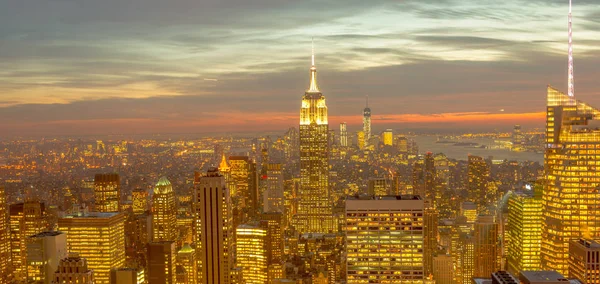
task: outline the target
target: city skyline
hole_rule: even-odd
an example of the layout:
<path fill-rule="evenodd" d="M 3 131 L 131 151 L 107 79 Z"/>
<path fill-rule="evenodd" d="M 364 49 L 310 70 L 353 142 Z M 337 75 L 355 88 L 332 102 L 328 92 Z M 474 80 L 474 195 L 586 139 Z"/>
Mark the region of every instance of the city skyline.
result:
<path fill-rule="evenodd" d="M 502 3 L 467 3 L 459 1 L 402 2 L 377 1 L 368 5 L 355 0 L 341 7 L 333 1 L 319 2 L 327 8 L 312 13 L 315 3 L 284 3 L 264 0 L 248 5 L 232 5 L 234 1 L 205 1 L 201 4 L 182 1 L 167 8 L 158 2 L 149 2 L 138 12 L 134 1 L 115 14 L 111 3 L 77 7 L 67 2 L 43 2 L 45 14 L 39 15 L 24 4 L 7 4 L 5 11 L 24 11 L 0 17 L 12 27 L 1 34 L 5 66 L 0 84 L 3 95 L 0 101 L 0 130 L 8 136 L 21 135 L 122 134 L 214 132 L 214 125 L 222 131 L 272 131 L 285 129 L 296 124 L 298 101 L 306 84 L 306 68 L 309 64 L 311 37 L 315 39 L 321 86 L 331 104 L 330 123 L 348 122 L 349 129 L 359 128 L 365 95 L 369 95 L 373 112 L 373 129 L 379 131 L 389 128 L 448 128 L 457 129 L 492 127 L 507 129 L 514 124 L 542 128 L 544 120 L 544 87 L 548 84 L 566 92 L 567 61 L 565 1 L 506 1 Z M 575 1 L 574 6 L 575 79 L 577 98 L 596 104 L 594 77 L 598 72 L 596 40 L 600 25 L 596 19 L 600 11 L 593 1 Z M 217 16 L 244 13 L 244 17 L 225 23 Z M 270 20 L 256 20 L 267 15 Z"/>

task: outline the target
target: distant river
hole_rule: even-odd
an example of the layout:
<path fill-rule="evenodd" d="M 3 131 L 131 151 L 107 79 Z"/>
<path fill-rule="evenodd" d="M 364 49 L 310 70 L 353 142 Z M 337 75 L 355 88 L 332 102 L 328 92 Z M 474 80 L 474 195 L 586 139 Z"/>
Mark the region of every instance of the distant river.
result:
<path fill-rule="evenodd" d="M 532 161 L 541 163 L 543 165 L 544 155 L 540 153 L 528 152 L 515 152 L 505 149 L 489 149 L 477 148 L 470 146 L 454 146 L 453 143 L 436 143 L 437 139 L 437 136 L 415 136 L 410 138 L 417 142 L 420 153 L 432 152 L 435 153 L 444 153 L 447 157 L 459 160 L 466 160 L 469 154 L 480 156 L 486 158 L 490 156 L 494 159 L 501 160 Z M 484 138 L 478 138 L 476 139 L 471 139 L 451 140 L 455 142 L 464 142 L 477 143 L 480 145 L 491 146 L 495 145 L 494 140 L 498 139 Z"/>

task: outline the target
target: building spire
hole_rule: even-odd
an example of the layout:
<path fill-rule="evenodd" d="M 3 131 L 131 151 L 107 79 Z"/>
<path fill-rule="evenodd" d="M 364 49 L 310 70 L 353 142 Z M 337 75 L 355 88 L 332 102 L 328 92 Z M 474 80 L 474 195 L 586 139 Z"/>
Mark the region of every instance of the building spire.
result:
<path fill-rule="evenodd" d="M 573 53 L 572 30 L 572 0 L 569 0 L 569 4 L 568 25 L 568 96 L 570 97 L 574 97 L 574 74 Z"/>
<path fill-rule="evenodd" d="M 313 37 L 312 44 L 311 63 L 310 74 L 311 78 L 310 79 L 310 83 L 309 88 L 307 92 L 312 93 L 320 93 L 320 91 L 317 85 L 316 73 L 315 60 L 314 43 L 314 39 Z"/>
<path fill-rule="evenodd" d="M 366 107 L 368 108 L 369 107 L 368 102 L 369 104 L 369 97 L 370 96 L 366 95 Z"/>
<path fill-rule="evenodd" d="M 312 39 L 312 54 L 311 52 L 312 57 L 311 55 L 312 62 L 311 66 L 313 66 L 314 68 L 315 64 L 315 59 L 314 44 L 314 36 Z"/>

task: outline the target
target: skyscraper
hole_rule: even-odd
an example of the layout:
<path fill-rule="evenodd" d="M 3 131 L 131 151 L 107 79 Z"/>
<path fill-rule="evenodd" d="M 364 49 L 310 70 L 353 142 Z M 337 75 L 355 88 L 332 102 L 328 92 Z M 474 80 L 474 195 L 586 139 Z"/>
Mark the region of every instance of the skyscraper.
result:
<path fill-rule="evenodd" d="M 423 219 L 424 203 L 418 195 L 403 195 L 405 196 L 361 197 L 350 197 L 346 200 L 345 221 L 346 232 L 347 274 L 346 283 L 350 284 L 357 283 L 423 283 L 424 279 L 423 262 L 423 243 L 424 239 L 423 226 Z"/>
<path fill-rule="evenodd" d="M 123 213 L 107 212 L 83 212 L 67 216 L 58 219 L 58 224 L 59 230 L 67 234 L 67 241 L 69 253 L 76 253 L 81 257 L 86 259 L 90 269 L 94 271 L 94 276 L 96 284 L 109 284 L 110 269 L 114 267 L 122 267 L 125 263 L 125 238 L 124 225 L 125 217 Z"/>
<path fill-rule="evenodd" d="M 228 188 L 226 187 L 224 178 L 216 168 L 210 168 L 204 176 L 197 172 L 195 174 L 193 205 L 193 210 L 195 215 L 194 236 L 196 244 L 196 256 L 199 266 L 197 283 L 219 283 L 226 284 L 230 283 L 230 274 L 233 267 L 233 235 L 232 222 L 231 199 Z"/>
<path fill-rule="evenodd" d="M 423 226 L 424 233 L 423 256 L 424 276 L 427 277 L 433 274 L 433 268 L 434 255 L 437 250 L 438 246 L 437 240 L 438 234 L 438 218 L 439 214 L 436 208 L 432 207 L 431 202 L 426 200 L 424 205 L 425 207 L 423 216 L 424 218 L 424 228 Z"/>
<path fill-rule="evenodd" d="M 43 232 L 29 237 L 27 244 L 27 283 L 40 283 L 49 284 L 53 280 L 54 272 L 57 270 L 60 260 L 68 256 L 66 234 L 59 232 L 54 231 L 50 232 Z"/>
<path fill-rule="evenodd" d="M 236 192 L 231 193 L 232 196 L 239 196 L 242 201 L 241 207 L 245 209 L 245 213 L 249 216 L 254 216 L 258 211 L 259 204 L 258 200 L 259 196 L 258 189 L 258 174 L 256 164 L 257 163 L 247 156 L 231 156 L 229 159 L 231 170 L 230 168 L 231 179 L 235 184 Z"/>
<path fill-rule="evenodd" d="M 153 242 L 148 244 L 148 262 L 147 266 L 148 280 L 148 284 L 176 284 L 176 251 L 175 242 L 171 241 L 161 241 L 159 242 Z"/>
<path fill-rule="evenodd" d="M 500 263 L 499 228 L 498 223 L 494 221 L 494 216 L 489 216 L 479 216 L 474 226 L 474 239 L 475 243 L 474 250 L 474 277 L 487 277 L 496 271 L 500 270 Z"/>
<path fill-rule="evenodd" d="M 569 251 L 569 272 L 568 277 L 580 280 L 584 284 L 600 284 L 600 245 L 597 241 L 586 239 L 577 240 L 571 241 Z"/>
<path fill-rule="evenodd" d="M 382 178 L 369 178 L 368 183 L 367 194 L 369 195 L 384 196 L 389 194 L 389 184 L 388 180 L 384 177 L 380 177 Z"/>
<path fill-rule="evenodd" d="M 393 133 L 392 129 L 386 129 L 383 133 L 382 131 L 381 140 L 384 146 L 393 146 Z"/>
<path fill-rule="evenodd" d="M 133 212 L 135 215 L 139 215 L 144 213 L 144 212 L 148 210 L 148 192 L 146 189 L 138 188 L 137 188 L 132 191 L 132 206 Z"/>
<path fill-rule="evenodd" d="M 327 107 L 324 97 L 317 84 L 316 68 L 314 64 L 314 51 L 312 57 L 312 66 L 310 70 L 310 83 L 308 89 L 303 96 L 300 113 L 300 182 L 298 206 L 295 222 L 296 230 L 303 233 L 327 233 L 334 230 L 334 223 L 332 209 L 332 203 L 330 199 L 329 178 L 328 119 Z"/>
<path fill-rule="evenodd" d="M 481 157 L 472 155 L 468 155 L 468 193 L 469 199 L 477 205 L 478 212 L 483 212 L 487 206 L 491 202 L 488 198 L 488 192 L 487 187 L 490 176 L 490 168 L 486 161 Z"/>
<path fill-rule="evenodd" d="M 595 239 L 600 238 L 600 222 L 597 217 L 600 212 L 600 195 L 597 190 L 600 178 L 600 171 L 596 168 L 600 161 L 600 156 L 596 154 L 600 146 L 600 129 L 588 126 L 591 121 L 600 119 L 600 110 L 580 101 L 574 99 L 572 55 L 571 20 L 571 5 L 569 10 L 569 91 L 567 96 L 549 86 L 547 96 L 548 101 L 547 108 L 545 166 L 546 182 L 543 194 L 542 259 L 542 268 L 546 270 L 555 270 L 562 274 L 567 274 L 569 269 L 568 260 L 568 246 L 569 242 L 583 237 Z"/>
<path fill-rule="evenodd" d="M 14 204 L 10 205 L 10 224 L 11 246 L 11 255 L 13 274 L 17 280 L 24 280 L 27 275 L 26 267 L 27 253 L 27 247 L 28 237 L 42 232 L 47 229 L 46 213 L 45 204 L 41 202 L 33 200 L 29 200 L 23 203 Z"/>
<path fill-rule="evenodd" d="M 369 146 L 370 141 L 371 137 L 371 109 L 369 108 L 368 101 L 368 97 L 367 95 L 366 102 L 366 106 L 363 111 L 363 127 L 365 143 L 366 146 Z"/>
<path fill-rule="evenodd" d="M 54 275 L 53 282 L 51 283 L 62 284 L 93 284 L 97 283 L 94 277 L 94 271 L 88 267 L 87 259 L 78 256 L 76 257 L 68 257 L 60 260 L 58 267 Z M 102 283 L 109 283 L 107 282 L 99 282 Z"/>
<path fill-rule="evenodd" d="M 193 284 L 197 283 L 197 267 L 195 250 L 187 243 L 177 252 L 177 263 L 183 267 L 187 276 L 187 284 Z"/>
<path fill-rule="evenodd" d="M 264 212 L 284 212 L 284 190 L 283 179 L 282 164 L 276 163 L 268 163 L 266 166 L 267 184 L 266 189 L 263 195 Z"/>
<path fill-rule="evenodd" d="M 120 196 L 121 193 L 120 188 L 120 179 L 119 174 L 113 173 L 108 174 L 96 174 L 94 180 L 94 187 L 95 205 L 96 211 L 101 212 L 120 212 L 121 207 Z"/>
<path fill-rule="evenodd" d="M 10 235 L 8 217 L 8 209 L 7 200 L 4 187 L 0 185 L 0 284 L 8 284 L 8 280 L 11 276 L 11 268 L 10 270 L 11 258 Z"/>
<path fill-rule="evenodd" d="M 542 217 L 542 200 L 533 196 L 533 192 L 515 192 L 508 198 L 508 218 L 506 234 L 507 258 L 508 271 L 516 275 L 520 271 L 541 270 L 540 257 L 540 253 Z"/>
<path fill-rule="evenodd" d="M 247 224 L 239 225 L 236 231 L 236 265 L 242 269 L 242 275 L 243 283 L 252 284 L 263 284 L 267 282 L 267 244 L 268 242 L 266 221 L 261 223 Z"/>
<path fill-rule="evenodd" d="M 177 233 L 177 213 L 175 195 L 170 182 L 166 177 L 162 177 L 155 186 L 152 201 L 152 238 L 153 242 L 170 241 L 175 241 Z"/>
<path fill-rule="evenodd" d="M 345 147 L 349 146 L 348 145 L 347 125 L 347 123 L 346 122 L 342 122 L 341 124 L 340 122 L 340 146 Z"/>

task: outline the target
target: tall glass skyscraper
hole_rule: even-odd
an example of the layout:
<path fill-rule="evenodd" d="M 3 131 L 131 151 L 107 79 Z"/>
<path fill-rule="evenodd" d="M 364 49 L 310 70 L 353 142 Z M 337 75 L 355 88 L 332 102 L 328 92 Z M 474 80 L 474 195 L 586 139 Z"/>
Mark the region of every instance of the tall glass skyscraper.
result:
<path fill-rule="evenodd" d="M 298 208 L 295 223 L 296 229 L 302 233 L 327 233 L 333 230 L 334 224 L 329 188 L 329 174 L 328 113 L 325 98 L 318 87 L 316 77 L 316 68 L 314 64 L 314 52 L 310 72 L 310 83 L 309 88 L 304 94 L 300 111 L 300 123 L 299 127 L 300 145 L 300 182 Z"/>
<path fill-rule="evenodd" d="M 600 182 L 600 130 L 596 127 L 590 127 L 591 121 L 600 119 L 600 110 L 594 108 L 585 103 L 564 94 L 551 87 L 548 87 L 545 164 L 546 180 L 542 201 L 543 211 L 542 240 L 542 270 L 555 270 L 564 275 L 568 274 L 568 256 L 569 242 L 583 237 L 600 238 L 600 193 L 598 189 Z"/>

